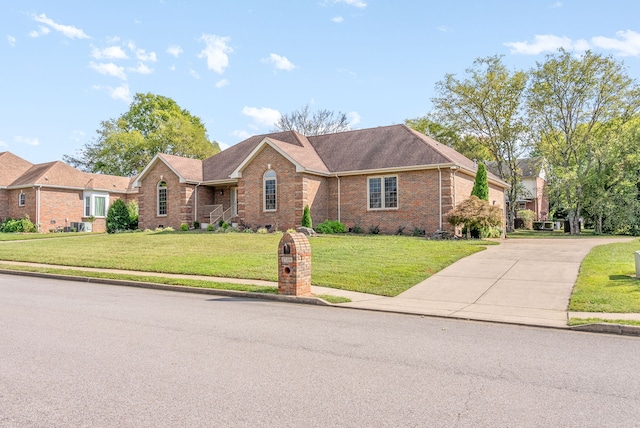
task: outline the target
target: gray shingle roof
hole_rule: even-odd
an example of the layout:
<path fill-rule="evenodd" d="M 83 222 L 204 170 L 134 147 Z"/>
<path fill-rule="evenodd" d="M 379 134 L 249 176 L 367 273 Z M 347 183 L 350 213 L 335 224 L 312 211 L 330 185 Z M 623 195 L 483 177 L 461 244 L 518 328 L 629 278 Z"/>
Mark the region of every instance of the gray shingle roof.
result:
<path fill-rule="evenodd" d="M 272 144 L 306 169 L 323 173 L 345 173 L 359 171 L 413 167 L 423 167 L 435 165 L 456 165 L 472 171 L 476 170 L 475 163 L 453 149 L 403 125 L 390 125 L 381 127 L 306 137 L 294 131 L 289 131 L 253 136 L 201 162 L 203 182 L 229 180 L 230 176 L 265 138 Z M 494 180 L 501 180 L 490 172 L 489 177 Z M 172 157 L 167 159 L 173 164 L 178 161 Z"/>

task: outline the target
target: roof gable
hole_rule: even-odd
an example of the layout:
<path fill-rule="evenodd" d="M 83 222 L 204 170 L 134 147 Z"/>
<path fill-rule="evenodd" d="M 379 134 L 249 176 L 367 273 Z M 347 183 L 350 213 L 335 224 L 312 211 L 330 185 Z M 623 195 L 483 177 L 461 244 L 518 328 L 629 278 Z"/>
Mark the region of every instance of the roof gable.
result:
<path fill-rule="evenodd" d="M 33 166 L 33 164 L 17 156 L 10 152 L 0 152 L 0 186 L 8 186 L 16 180 Z"/>
<path fill-rule="evenodd" d="M 158 162 L 162 162 L 178 177 L 180 182 L 203 182 L 203 161 L 198 159 L 187 158 L 168 154 L 158 153 L 153 158 L 142 171 L 138 176 L 132 179 L 132 187 L 140 187 L 143 179 L 148 173 Z"/>

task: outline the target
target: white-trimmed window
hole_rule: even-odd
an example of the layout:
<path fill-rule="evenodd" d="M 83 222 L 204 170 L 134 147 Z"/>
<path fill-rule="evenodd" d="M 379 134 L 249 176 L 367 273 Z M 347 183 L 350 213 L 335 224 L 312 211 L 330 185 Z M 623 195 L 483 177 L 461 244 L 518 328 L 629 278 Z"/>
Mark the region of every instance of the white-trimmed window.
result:
<path fill-rule="evenodd" d="M 370 210 L 385 209 L 393 209 L 398 207 L 398 195 L 397 176 L 380 176 L 368 178 L 368 207 Z"/>
<path fill-rule="evenodd" d="M 107 213 L 107 208 L 109 204 L 109 197 L 108 193 L 100 192 L 85 192 L 84 197 L 84 216 L 87 217 L 91 216 L 98 217 L 106 217 Z"/>
<path fill-rule="evenodd" d="M 22 192 L 19 195 L 19 206 L 24 206 L 26 201 L 26 194 Z"/>
<path fill-rule="evenodd" d="M 157 185 L 157 216 L 167 216 L 167 183 L 164 181 L 160 181 Z"/>
<path fill-rule="evenodd" d="M 264 211 L 276 211 L 277 206 L 276 202 L 277 198 L 277 182 L 276 175 L 275 171 L 271 170 L 267 170 L 264 174 L 263 179 L 263 193 L 264 197 L 263 203 Z"/>

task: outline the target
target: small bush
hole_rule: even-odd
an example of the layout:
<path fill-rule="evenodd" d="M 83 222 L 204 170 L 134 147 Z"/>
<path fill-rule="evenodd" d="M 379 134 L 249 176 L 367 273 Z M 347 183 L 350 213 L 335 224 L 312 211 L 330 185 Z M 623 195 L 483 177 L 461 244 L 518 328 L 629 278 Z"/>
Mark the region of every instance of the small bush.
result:
<path fill-rule="evenodd" d="M 523 227 L 526 229 L 531 230 L 533 227 L 533 221 L 535 218 L 535 213 L 531 210 L 518 210 L 515 216 L 523 221 Z"/>
<path fill-rule="evenodd" d="M 297 230 L 293 229 L 290 228 L 286 230 L 286 233 L 296 233 L 296 231 Z"/>
<path fill-rule="evenodd" d="M 130 230 L 132 223 L 129 210 L 127 206 L 123 200 L 117 198 L 109 208 L 106 219 L 106 227 L 107 233 L 114 233 L 119 231 Z"/>
<path fill-rule="evenodd" d="M 200 222 L 196 220 L 196 221 L 193 222 L 193 225 L 194 229 L 200 229 Z"/>
<path fill-rule="evenodd" d="M 363 228 L 359 225 L 357 224 L 351 228 L 351 232 L 355 234 L 360 234 L 364 232 Z"/>
<path fill-rule="evenodd" d="M 417 237 L 424 236 L 426 233 L 426 231 L 417 227 L 414 227 L 412 232 L 412 236 Z"/>
<path fill-rule="evenodd" d="M 267 234 L 268 232 L 268 230 L 266 228 L 262 227 L 260 228 L 258 228 L 257 231 L 258 234 Z"/>
<path fill-rule="evenodd" d="M 311 218 L 309 205 L 306 205 L 304 209 L 302 220 L 301 224 L 303 227 L 312 228 L 312 218 Z"/>
<path fill-rule="evenodd" d="M 254 233 L 253 229 L 252 229 L 248 227 L 242 230 L 244 231 L 241 232 L 246 233 Z"/>
<path fill-rule="evenodd" d="M 188 231 L 189 229 L 189 225 L 186 223 L 181 223 L 180 228 L 181 231 Z"/>
<path fill-rule="evenodd" d="M 370 226 L 369 229 L 369 234 L 371 234 L 376 235 L 380 233 L 380 229 L 379 225 L 374 225 L 376 226 Z"/>
<path fill-rule="evenodd" d="M 395 234 L 398 235 L 403 235 L 404 233 L 405 226 L 399 226 Z"/>
<path fill-rule="evenodd" d="M 215 226 L 212 224 L 208 224 L 207 227 L 207 231 L 209 231 L 210 232 L 215 230 Z"/>
<path fill-rule="evenodd" d="M 0 232 L 9 233 L 33 233 L 37 232 L 37 228 L 35 224 L 31 222 L 29 216 L 25 215 L 22 219 L 16 219 L 6 218 L 2 224 L 0 224 Z"/>
<path fill-rule="evenodd" d="M 344 224 L 336 220 L 334 221 L 330 220 L 326 220 L 316 226 L 315 231 L 319 233 L 325 234 L 342 233 L 346 232 L 346 228 Z"/>

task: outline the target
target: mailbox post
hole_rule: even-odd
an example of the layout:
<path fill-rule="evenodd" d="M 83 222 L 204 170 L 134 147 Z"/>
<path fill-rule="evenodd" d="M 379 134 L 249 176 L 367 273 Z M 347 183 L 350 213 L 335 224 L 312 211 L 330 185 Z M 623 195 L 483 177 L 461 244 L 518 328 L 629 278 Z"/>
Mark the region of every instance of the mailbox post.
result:
<path fill-rule="evenodd" d="M 307 237 L 302 233 L 285 233 L 280 241 L 278 249 L 278 294 L 302 296 L 311 294 L 311 248 Z"/>

